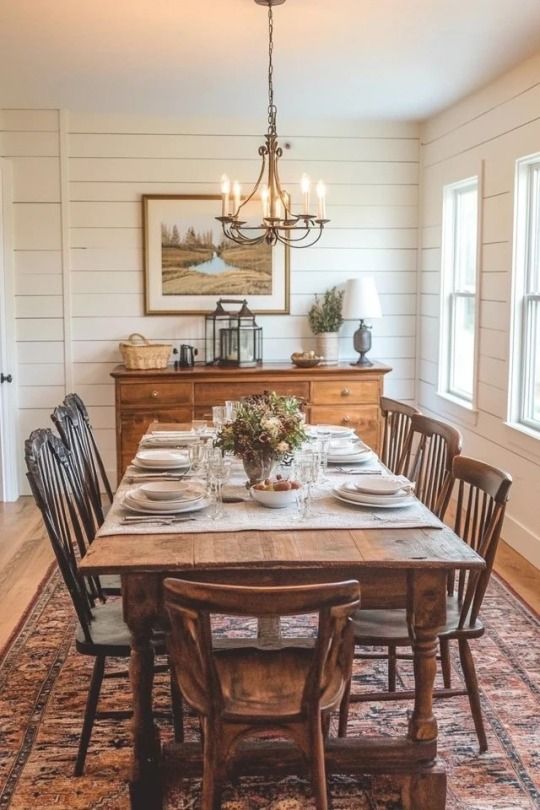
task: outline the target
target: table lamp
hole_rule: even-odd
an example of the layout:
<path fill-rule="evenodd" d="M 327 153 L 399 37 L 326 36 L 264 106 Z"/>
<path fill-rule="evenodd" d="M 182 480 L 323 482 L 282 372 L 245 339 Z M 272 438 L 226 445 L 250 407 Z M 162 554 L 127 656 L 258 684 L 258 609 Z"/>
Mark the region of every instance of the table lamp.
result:
<path fill-rule="evenodd" d="M 343 320 L 359 320 L 359 326 L 353 337 L 354 350 L 359 353 L 359 359 L 350 365 L 361 366 L 370 366 L 374 364 L 365 357 L 371 348 L 372 342 L 371 327 L 365 324 L 365 319 L 380 318 L 382 314 L 380 302 L 373 277 L 362 277 L 347 280 L 344 297 L 343 308 Z"/>

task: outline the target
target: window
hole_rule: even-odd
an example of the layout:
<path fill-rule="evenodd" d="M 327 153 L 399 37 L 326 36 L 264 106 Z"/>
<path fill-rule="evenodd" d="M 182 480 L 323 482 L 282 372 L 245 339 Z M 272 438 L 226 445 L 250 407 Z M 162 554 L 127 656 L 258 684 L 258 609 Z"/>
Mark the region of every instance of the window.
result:
<path fill-rule="evenodd" d="M 533 431 L 540 431 L 540 154 L 517 160 L 515 197 L 516 201 L 515 224 L 513 296 L 512 363 L 510 394 L 510 422 L 517 423 Z"/>
<path fill-rule="evenodd" d="M 443 227 L 441 305 L 439 373 L 439 394 L 468 407 L 473 407 L 475 389 L 477 260 L 478 246 L 477 238 L 478 228 L 478 178 L 476 177 L 445 186 L 443 200 Z"/>

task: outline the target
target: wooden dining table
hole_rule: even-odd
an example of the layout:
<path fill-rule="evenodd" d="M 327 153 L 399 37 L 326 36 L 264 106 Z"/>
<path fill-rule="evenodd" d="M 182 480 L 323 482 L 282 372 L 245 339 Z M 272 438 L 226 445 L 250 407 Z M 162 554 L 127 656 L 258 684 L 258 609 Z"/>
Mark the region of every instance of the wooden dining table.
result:
<path fill-rule="evenodd" d="M 481 570 L 485 562 L 449 528 L 389 528 L 337 530 L 306 530 L 226 532 L 191 533 L 180 525 L 177 533 L 127 534 L 96 537 L 80 565 L 81 574 L 121 574 L 124 618 L 131 632 L 132 648 L 130 665 L 133 711 L 132 731 L 133 735 L 130 794 L 132 810 L 159 810 L 163 803 L 160 773 L 161 745 L 152 710 L 154 657 L 151 635 L 155 629 L 168 627 L 163 600 L 163 579 L 171 576 L 229 583 L 276 585 L 357 579 L 361 586 L 361 603 L 364 608 L 406 608 L 413 653 L 415 695 L 406 735 L 330 737 L 325 745 L 328 773 L 395 774 L 401 782 L 403 807 L 415 810 L 443 810 L 446 805 L 446 771 L 437 756 L 437 722 L 434 716 L 432 694 L 437 665 L 438 631 L 445 622 L 448 572 L 460 569 Z M 243 743 L 239 750 L 239 773 L 283 775 L 302 772 L 303 763 L 292 742 L 251 741 Z M 202 763 L 200 746 L 196 743 L 178 743 L 173 746 L 180 776 L 200 776 Z"/>

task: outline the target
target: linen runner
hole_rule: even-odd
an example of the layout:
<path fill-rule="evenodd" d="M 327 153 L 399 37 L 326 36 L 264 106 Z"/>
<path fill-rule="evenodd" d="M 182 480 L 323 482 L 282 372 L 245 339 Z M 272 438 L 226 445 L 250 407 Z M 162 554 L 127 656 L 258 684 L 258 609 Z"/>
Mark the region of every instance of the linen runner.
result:
<path fill-rule="evenodd" d="M 159 525 L 159 521 L 125 525 L 121 520 L 130 513 L 121 506 L 125 492 L 138 485 L 126 481 L 134 472 L 134 468 L 129 468 L 118 489 L 104 523 L 98 532 L 98 536 L 130 534 L 176 534 L 222 532 L 308 530 L 326 529 L 331 530 L 348 529 L 443 528 L 444 524 L 417 499 L 412 507 L 396 509 L 374 509 L 349 505 L 339 501 L 332 495 L 332 488 L 348 481 L 360 480 L 356 475 L 334 472 L 329 468 L 327 483 L 313 487 L 312 515 L 302 520 L 298 520 L 298 510 L 296 504 L 280 509 L 271 509 L 263 506 L 251 498 L 245 486 L 245 475 L 240 464 L 234 462 L 230 480 L 224 487 L 224 495 L 245 498 L 241 502 L 223 503 L 222 514 L 216 521 L 211 516 L 212 507 L 197 512 L 183 513 L 178 517 L 193 517 L 192 521 Z M 361 467 L 367 471 L 384 470 L 379 461 Z"/>

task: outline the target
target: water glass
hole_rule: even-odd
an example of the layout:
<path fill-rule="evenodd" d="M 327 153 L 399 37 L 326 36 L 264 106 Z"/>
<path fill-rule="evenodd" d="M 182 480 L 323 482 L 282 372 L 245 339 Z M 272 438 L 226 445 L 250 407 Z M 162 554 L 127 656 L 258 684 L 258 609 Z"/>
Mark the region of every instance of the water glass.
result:
<path fill-rule="evenodd" d="M 317 426 L 316 431 L 318 443 L 318 449 L 320 456 L 320 471 L 319 482 L 323 483 L 329 480 L 327 476 L 328 460 L 328 456 L 330 447 L 331 435 L 331 430 L 326 426 Z"/>
<path fill-rule="evenodd" d="M 236 418 L 236 414 L 240 403 L 237 401 L 231 401 L 229 400 L 225 402 L 225 420 L 229 422 L 233 422 Z"/>
<path fill-rule="evenodd" d="M 212 406 L 212 419 L 213 425 L 216 430 L 220 430 L 226 418 L 226 410 L 224 406 Z"/>
<path fill-rule="evenodd" d="M 211 505 L 211 519 L 216 520 L 223 515 L 223 486 L 230 476 L 231 466 L 231 459 L 224 456 L 220 448 L 209 448 L 207 455 L 207 465 L 206 469 L 207 485 L 207 490 Z"/>
<path fill-rule="evenodd" d="M 200 472 L 205 463 L 208 449 L 205 443 L 201 441 L 191 442 L 188 448 L 191 469 L 195 473 Z"/>
<path fill-rule="evenodd" d="M 192 427 L 199 439 L 201 439 L 205 433 L 207 428 L 207 420 L 192 420 Z"/>
<path fill-rule="evenodd" d="M 312 515 L 312 485 L 317 483 L 320 471 L 320 454 L 317 450 L 309 450 L 304 450 L 295 455 L 294 463 L 295 477 L 303 486 L 304 492 L 297 497 L 297 502 L 299 509 L 301 520 Z"/>

